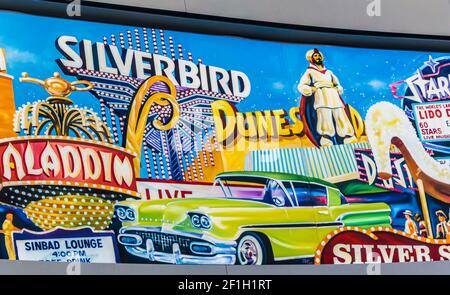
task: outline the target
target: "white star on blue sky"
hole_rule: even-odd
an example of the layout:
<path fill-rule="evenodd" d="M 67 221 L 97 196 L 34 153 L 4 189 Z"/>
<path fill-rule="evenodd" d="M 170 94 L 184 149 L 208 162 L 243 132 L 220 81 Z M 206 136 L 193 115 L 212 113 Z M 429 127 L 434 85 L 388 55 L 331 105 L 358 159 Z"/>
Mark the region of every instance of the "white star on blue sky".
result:
<path fill-rule="evenodd" d="M 430 67 L 431 68 L 433 73 L 435 73 L 436 67 L 439 63 L 434 60 L 433 59 L 431 55 L 429 55 L 429 57 L 428 61 L 424 62 L 425 65 Z"/>

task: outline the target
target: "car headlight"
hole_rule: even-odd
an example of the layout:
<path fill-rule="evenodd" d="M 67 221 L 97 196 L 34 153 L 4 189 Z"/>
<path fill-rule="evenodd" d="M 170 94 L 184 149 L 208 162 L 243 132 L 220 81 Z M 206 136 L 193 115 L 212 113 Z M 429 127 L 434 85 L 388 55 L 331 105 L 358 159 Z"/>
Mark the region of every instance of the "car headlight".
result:
<path fill-rule="evenodd" d="M 205 214 L 197 213 L 189 213 L 188 216 L 189 214 L 191 224 L 196 228 L 200 229 L 207 230 L 211 229 L 212 224 L 210 218 L 210 217 Z"/>
<path fill-rule="evenodd" d="M 191 222 L 194 227 L 199 228 L 201 227 L 200 218 L 200 216 L 196 214 L 193 214 L 191 217 Z"/>
<path fill-rule="evenodd" d="M 118 207 L 116 211 L 117 213 L 117 215 L 120 221 L 122 221 L 126 219 L 126 212 L 125 208 L 121 207 Z"/>
<path fill-rule="evenodd" d="M 116 206 L 116 211 L 118 219 L 122 222 L 132 222 L 136 220 L 136 213 L 134 209 L 130 207 L 126 206 Z"/>
<path fill-rule="evenodd" d="M 129 208 L 126 211 L 126 215 L 127 219 L 130 219 L 128 220 L 134 221 L 135 219 L 135 213 L 133 209 Z"/>
<path fill-rule="evenodd" d="M 201 227 L 206 228 L 204 229 L 209 229 L 211 228 L 211 224 L 210 220 L 208 216 L 205 215 L 200 217 L 200 221 Z"/>

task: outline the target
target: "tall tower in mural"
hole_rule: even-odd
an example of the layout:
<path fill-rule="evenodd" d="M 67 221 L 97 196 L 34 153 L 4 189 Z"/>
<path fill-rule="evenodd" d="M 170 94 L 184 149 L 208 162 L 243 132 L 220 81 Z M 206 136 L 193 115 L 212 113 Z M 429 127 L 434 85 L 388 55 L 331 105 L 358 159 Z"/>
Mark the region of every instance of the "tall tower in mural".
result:
<path fill-rule="evenodd" d="M 6 60 L 5 51 L 3 48 L 0 48 L 0 138 L 16 136 L 16 134 L 13 130 L 13 118 L 15 110 L 14 98 L 13 87 L 13 77 L 7 74 Z"/>

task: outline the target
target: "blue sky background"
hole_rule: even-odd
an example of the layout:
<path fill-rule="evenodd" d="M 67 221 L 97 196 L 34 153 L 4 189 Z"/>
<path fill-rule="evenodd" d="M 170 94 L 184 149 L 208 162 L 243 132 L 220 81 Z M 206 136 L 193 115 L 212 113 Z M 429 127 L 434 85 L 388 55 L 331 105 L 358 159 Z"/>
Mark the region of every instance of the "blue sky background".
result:
<path fill-rule="evenodd" d="M 206 35 L 172 31 L 165 31 L 168 44 L 168 36 L 172 36 L 175 44 L 182 43 L 186 56 L 188 51 L 192 52 L 194 59 L 202 58 L 204 64 L 242 71 L 248 75 L 252 88 L 251 95 L 237 106 L 239 111 L 250 111 L 268 109 L 289 108 L 298 104 L 300 96 L 297 90 L 298 81 L 308 65 L 304 52 L 317 46 L 325 55 L 325 65 L 337 75 L 344 89 L 343 99 L 352 105 L 364 116 L 368 108 L 377 101 L 386 100 L 399 104 L 400 100 L 392 98 L 389 87 L 389 83 L 410 77 L 430 56 L 437 58 L 448 54 L 440 53 L 368 49 L 319 45 L 272 42 L 227 36 Z M 0 12 L 0 47 L 6 48 L 8 73 L 15 76 L 14 84 L 16 107 L 26 102 L 46 98 L 48 94 L 38 86 L 28 83 L 20 83 L 18 79 L 23 71 L 29 72 L 30 76 L 44 79 L 51 76 L 56 71 L 62 72 L 54 60 L 62 57 L 54 45 L 57 38 L 62 35 L 72 35 L 80 39 L 88 39 L 94 42 L 103 40 L 103 36 L 118 35 L 133 27 L 33 16 L 10 12 Z M 90 93 L 74 93 L 71 97 L 78 105 L 91 107 L 98 111 L 99 104 Z M 65 77 L 71 82 L 75 77 Z"/>

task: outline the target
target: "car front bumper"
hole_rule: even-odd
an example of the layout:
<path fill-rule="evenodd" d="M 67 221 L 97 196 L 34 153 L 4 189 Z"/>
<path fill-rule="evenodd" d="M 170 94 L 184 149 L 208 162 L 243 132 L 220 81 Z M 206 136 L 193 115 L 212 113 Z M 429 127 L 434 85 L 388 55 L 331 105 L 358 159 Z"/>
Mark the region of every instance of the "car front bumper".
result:
<path fill-rule="evenodd" d="M 128 253 L 132 255 L 147 259 L 151 261 L 176 264 L 235 264 L 236 242 L 232 241 L 223 241 L 204 237 L 200 237 L 179 231 L 164 232 L 159 227 L 129 226 L 121 228 L 120 232 L 117 238 L 119 243 L 123 245 Z M 195 251 L 196 247 L 200 249 L 208 249 L 208 252 Z"/>

